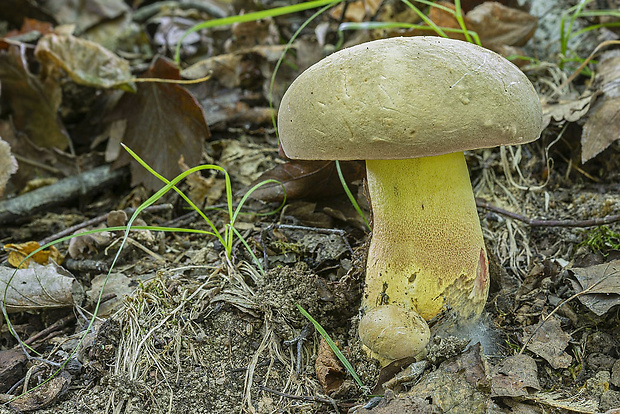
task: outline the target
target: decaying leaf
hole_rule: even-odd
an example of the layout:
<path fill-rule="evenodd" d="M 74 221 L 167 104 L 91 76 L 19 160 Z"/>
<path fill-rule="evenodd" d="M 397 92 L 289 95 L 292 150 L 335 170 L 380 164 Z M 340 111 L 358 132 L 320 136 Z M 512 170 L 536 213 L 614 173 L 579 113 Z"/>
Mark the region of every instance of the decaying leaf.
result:
<path fill-rule="evenodd" d="M 410 390 L 410 395 L 414 395 L 428 400 L 445 412 L 449 412 L 453 408 L 459 406 L 468 408 L 472 412 L 486 412 L 490 400 L 487 393 L 478 387 L 485 385 L 487 376 L 481 345 L 479 343 L 470 347 L 461 354 L 445 361 L 436 369 L 424 375 Z"/>
<path fill-rule="evenodd" d="M 104 21 L 114 19 L 120 16 L 130 9 L 123 0 L 107 0 L 53 1 L 47 1 L 44 2 L 46 8 L 60 24 L 76 24 L 76 32 L 80 33 L 95 25 Z"/>
<path fill-rule="evenodd" d="M 113 235 L 109 232 L 100 232 L 91 234 L 77 236 L 70 239 L 68 253 L 71 258 L 78 260 L 88 258 L 110 243 Z M 81 229 L 78 233 L 82 232 Z"/>
<path fill-rule="evenodd" d="M 554 369 L 567 368 L 572 363 L 572 357 L 564 351 L 570 340 L 570 335 L 564 332 L 561 327 L 560 320 L 553 315 L 545 321 L 541 321 L 539 324 L 529 326 L 524 329 L 524 337 L 525 341 L 530 340 L 527 345 L 527 349 L 533 352 L 546 360 Z"/>
<path fill-rule="evenodd" d="M 35 55 L 42 65 L 47 73 L 53 73 L 56 66 L 62 68 L 76 83 L 88 86 L 102 88 L 109 88 L 116 87 L 131 91 L 135 90 L 135 86 L 131 81 L 133 77 L 129 66 L 129 62 L 96 43 L 68 35 L 48 34 L 39 41 L 35 50 Z"/>
<path fill-rule="evenodd" d="M 52 25 L 49 23 L 26 17 L 23 22 L 20 30 L 11 30 L 4 35 L 4 38 L 14 40 L 27 41 L 36 40 L 41 36 L 50 33 L 52 30 Z M 6 49 L 9 47 L 7 42 L 0 40 L 0 49 Z"/>
<path fill-rule="evenodd" d="M 11 153 L 11 149 L 8 143 L 6 142 L 0 137 L 0 197 L 2 196 L 6 185 L 9 179 L 9 177 L 17 171 L 18 166 L 17 162 Z"/>
<path fill-rule="evenodd" d="M 318 382 L 323 388 L 325 393 L 329 395 L 332 392 L 338 389 L 344 381 L 345 372 L 344 368 L 334 353 L 325 340 L 321 337 L 315 363 L 315 370 Z"/>
<path fill-rule="evenodd" d="M 541 102 L 543 110 L 543 124 L 548 125 L 551 121 L 560 122 L 564 121 L 573 122 L 577 121 L 587 114 L 592 104 L 600 93 L 593 92 L 587 89 L 580 97 L 575 94 L 562 96 L 558 99 L 541 98 Z"/>
<path fill-rule="evenodd" d="M 500 53 L 505 46 L 523 46 L 533 35 L 537 26 L 537 17 L 519 9 L 508 7 L 498 2 L 491 2 L 487 1 L 475 7 L 463 16 L 466 28 L 477 33 L 483 46 Z M 431 7 L 428 16 L 438 27 L 460 29 L 460 25 L 453 14 L 435 7 Z M 448 36 L 455 39 L 465 40 L 465 35 L 457 32 L 446 32 Z M 411 30 L 408 35 L 429 35 L 429 30 Z M 456 6 L 449 2 L 444 1 L 436 3 L 454 10 Z"/>
<path fill-rule="evenodd" d="M 35 390 L 27 394 L 22 395 L 18 397 L 10 403 L 11 407 L 19 412 L 27 412 L 45 408 L 49 406 L 68 391 L 71 381 L 71 375 L 65 370 L 63 370 L 50 380 Z"/>
<path fill-rule="evenodd" d="M 216 80 L 225 87 L 230 88 L 240 86 L 250 76 L 252 69 L 258 68 L 265 75 L 270 75 L 271 71 L 271 65 L 267 68 L 262 68 L 263 62 L 270 63 L 275 63 L 286 49 L 286 45 L 276 45 L 266 46 L 260 45 L 248 49 L 244 49 L 230 53 L 214 56 L 200 61 L 192 65 L 181 71 L 181 76 L 190 79 L 198 79 L 210 75 L 212 80 Z M 297 46 L 292 45 L 292 50 Z"/>
<path fill-rule="evenodd" d="M 36 76 L 30 73 L 26 64 L 27 60 L 23 50 L 15 46 L 11 46 L 5 51 L 0 51 L 0 81 L 2 85 L 1 99 L 11 108 L 15 127 L 26 134 L 36 145 L 46 148 L 53 147 L 62 150 L 67 149 L 69 141 L 67 133 L 58 115 L 58 111 L 61 101 L 61 90 L 58 83 L 51 81 L 44 83 Z"/>
<path fill-rule="evenodd" d="M 279 165 L 260 176 L 252 185 L 258 182 L 269 179 L 275 179 L 284 185 L 287 199 L 294 199 L 307 198 L 314 199 L 343 193 L 343 188 L 337 173 L 335 162 L 331 161 L 318 160 L 312 161 L 292 160 L 284 164 Z M 364 161 L 344 161 L 340 163 L 345 180 L 349 183 L 365 177 Z M 282 201 L 283 195 L 281 186 L 277 184 L 267 184 L 255 191 L 251 196 L 264 201 Z"/>
<path fill-rule="evenodd" d="M 129 296 L 135 291 L 136 285 L 132 280 L 125 275 L 121 273 L 114 272 L 109 275 L 105 274 L 98 275 L 92 280 L 90 289 L 85 293 L 89 303 L 93 304 L 97 302 L 100 296 L 114 297 L 100 304 L 97 314 L 98 317 L 105 318 L 109 316 L 117 310 L 125 302 L 125 296 Z"/>
<path fill-rule="evenodd" d="M 620 50 L 616 49 L 602 54 L 598 66 L 595 84 L 602 95 L 591 108 L 588 119 L 584 125 L 582 133 L 581 142 L 582 149 L 581 154 L 582 164 L 593 158 L 607 148 L 615 141 L 620 139 Z"/>
<path fill-rule="evenodd" d="M 8 259 L 9 264 L 14 267 L 17 268 L 25 257 L 42 246 L 37 241 L 32 241 L 20 244 L 8 244 L 4 246 L 4 249 L 9 252 Z M 50 246 L 48 249 L 42 250 L 36 253 L 21 265 L 21 268 L 27 268 L 34 263 L 37 263 L 41 265 L 47 265 L 51 259 L 58 264 L 62 263 L 63 259 L 64 259 L 62 255 L 55 246 Z"/>
<path fill-rule="evenodd" d="M 331 9 L 329 13 L 332 18 L 340 20 L 341 18 L 344 7 L 346 7 L 344 18 L 347 21 L 360 22 L 364 20 L 368 17 L 374 16 L 377 12 L 382 2 L 381 0 L 359 0 L 357 1 L 346 3 L 342 3 Z"/>
<path fill-rule="evenodd" d="M 127 119 L 127 126 L 124 133 L 123 142 L 143 159 L 155 170 L 170 180 L 180 173 L 178 162 L 181 154 L 188 166 L 196 166 L 200 161 L 203 149 L 203 143 L 210 135 L 202 109 L 194 97 L 184 88 L 178 84 L 150 83 L 141 83 L 136 94 L 124 94 L 115 110 L 115 117 Z M 125 151 L 121 151 L 119 158 L 114 162 L 114 168 L 130 164 L 132 175 L 132 185 L 143 184 L 149 189 L 154 190 L 161 188 L 164 184 L 140 165 Z M 178 69 L 170 62 L 160 56 L 143 76 L 150 78 L 179 79 Z"/>
<path fill-rule="evenodd" d="M 64 269 L 54 264 L 50 264 L 43 266 L 35 263 L 26 269 L 15 269 L 0 265 L 0 291 L 6 291 L 4 302 L 9 313 L 48 309 L 72 307 L 76 303 L 81 305 L 84 298 L 84 292 L 81 284 Z"/>
<path fill-rule="evenodd" d="M 574 277 L 571 281 L 574 288 L 578 293 L 588 288 L 588 292 L 578 296 L 579 301 L 597 315 L 601 316 L 608 312 L 614 305 L 620 305 L 620 259 L 607 263 L 591 266 L 584 268 L 571 268 Z"/>
<path fill-rule="evenodd" d="M 466 14 L 467 22 L 467 27 L 477 32 L 483 45 L 492 49 L 500 45 L 519 46 L 524 46 L 533 35 L 537 26 L 538 18 L 526 12 L 513 8 L 505 6 L 498 2 L 487 1 L 472 9 L 472 10 Z"/>
<path fill-rule="evenodd" d="M 491 397 L 516 397 L 528 395 L 541 389 L 538 379 L 538 372 L 536 363 L 534 359 L 528 355 L 522 354 L 509 357 L 504 360 L 494 369 L 496 373 L 492 376 L 491 383 Z"/>
<path fill-rule="evenodd" d="M 228 52 L 244 49 L 252 48 L 258 45 L 276 45 L 280 43 L 280 35 L 272 17 L 267 17 L 258 20 L 243 22 L 238 22 L 231 25 L 231 35 L 225 44 L 225 50 Z"/>
<path fill-rule="evenodd" d="M 215 176 L 205 177 L 198 172 L 196 172 L 187 176 L 185 181 L 189 186 L 188 197 L 198 206 L 202 206 L 206 201 L 206 205 L 212 205 L 220 198 L 224 191 L 226 183 L 223 178 L 216 178 Z M 180 171 L 186 171 L 190 168 L 184 162 L 181 156 L 179 163 Z"/>

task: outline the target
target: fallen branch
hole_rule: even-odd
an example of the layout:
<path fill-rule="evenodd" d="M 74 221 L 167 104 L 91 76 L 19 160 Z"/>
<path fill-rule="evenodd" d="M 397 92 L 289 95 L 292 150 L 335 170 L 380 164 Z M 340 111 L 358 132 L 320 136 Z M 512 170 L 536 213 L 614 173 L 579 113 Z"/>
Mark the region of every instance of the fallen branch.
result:
<path fill-rule="evenodd" d="M 534 219 L 509 211 L 487 203 L 480 199 L 476 199 L 476 205 L 480 208 L 497 213 L 504 216 L 520 221 L 532 227 L 588 227 L 599 226 L 620 221 L 620 214 L 585 220 L 556 220 Z"/>
<path fill-rule="evenodd" d="M 110 166 L 106 165 L 61 180 L 54 184 L 40 188 L 8 200 L 0 202 L 0 224 L 14 222 L 18 219 L 26 217 L 38 212 L 46 210 L 52 207 L 64 204 L 74 199 L 106 189 L 128 176 L 128 168 L 123 168 L 111 171 Z"/>

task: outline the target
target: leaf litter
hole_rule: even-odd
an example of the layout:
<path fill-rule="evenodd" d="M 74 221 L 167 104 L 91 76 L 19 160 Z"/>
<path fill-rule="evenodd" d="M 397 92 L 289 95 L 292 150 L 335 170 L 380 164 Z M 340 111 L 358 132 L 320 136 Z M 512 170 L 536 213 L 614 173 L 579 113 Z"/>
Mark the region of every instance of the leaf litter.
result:
<path fill-rule="evenodd" d="M 53 34 L 28 30 L 10 36 L 0 61 L 2 88 L 20 92 L 1 96 L 14 118 L 2 124 L 13 155 L 23 154 L 27 145 L 64 150 L 71 136 L 78 157 L 66 157 L 79 168 L 103 162 L 107 136 L 108 161 L 121 156 L 120 140 L 135 150 L 168 179 L 203 161 L 227 166 L 237 190 L 273 176 L 283 182 L 290 198 L 308 200 L 290 202 L 280 214 L 266 218 L 257 214 L 282 197 L 279 186 L 265 187 L 250 204 L 238 227 L 254 254 L 276 265 L 261 276 L 244 246 L 235 244 L 232 267 L 213 238 L 176 233 L 162 237 L 133 232 L 104 293 L 103 314 L 112 316 L 95 324 L 66 372 L 12 404 L 21 411 L 172 412 L 347 412 L 505 412 L 593 412 L 611 410 L 619 400 L 617 321 L 613 318 L 618 289 L 600 266 L 613 265 L 611 254 L 579 244 L 587 237 L 583 229 L 549 228 L 530 229 L 506 216 L 481 210 L 490 251 L 497 266 L 488 310 L 491 323 L 472 336 L 485 341 L 482 347 L 473 343 L 465 350 L 462 340 L 436 337 L 429 352 L 429 366 L 402 364 L 403 374 L 392 385 L 374 410 L 327 350 L 319 351 L 320 338 L 313 332 L 303 343 L 300 354 L 283 340 L 293 341 L 307 326 L 295 307 L 301 303 L 339 343 L 365 384 L 374 385 L 380 369 L 361 349 L 355 329 L 363 276 L 365 230 L 344 196 L 332 163 L 307 163 L 276 159 L 277 145 L 271 123 L 270 78 L 282 44 L 308 13 L 196 32 L 182 41 L 183 71 L 161 57 L 153 60 L 153 50 L 167 55 L 186 28 L 205 19 L 252 11 L 253 5 L 205 3 L 199 7 L 180 3 L 139 5 L 132 11 L 122 2 L 89 1 L 79 6 L 49 0 L 45 10 L 29 2 L 21 11 L 59 23 L 78 24 L 74 30 L 56 27 Z M 618 184 L 613 106 L 614 64 L 604 67 L 607 57 L 592 66 L 598 74 L 591 86 L 578 77 L 571 95 L 543 97 L 549 128 L 541 142 L 513 152 L 480 151 L 467 155 L 478 195 L 500 206 L 540 217 L 581 219 L 618 214 L 620 201 L 613 190 Z M 295 42 L 276 81 L 274 103 L 298 72 L 327 53 L 336 41 L 340 15 L 353 22 L 396 18 L 415 23 L 415 17 L 398 3 L 354 2 L 324 18 Z M 525 54 L 521 48 L 533 32 L 535 18 L 513 2 L 464 2 L 466 26 L 477 31 L 483 44 L 507 54 Z M 90 288 L 89 299 L 76 310 L 91 312 L 104 276 L 100 269 L 109 263 L 118 246 L 118 234 L 108 239 L 73 241 L 75 277 L 70 280 Z M 117 186 L 76 207 L 79 221 L 146 200 L 148 191 Z M 0 229 L 0 237 L 15 243 L 40 239 L 69 225 L 51 214 Z M 0 392 L 6 392 L 27 369 L 43 380 L 54 371 L 52 365 L 5 354 L 0 355 Z M 136 75 L 173 79 L 211 74 L 211 79 L 194 86 L 140 82 L 136 96 L 125 92 L 114 114 L 99 110 L 119 98 L 110 88 L 132 79 L 124 60 Z M 49 309 L 32 314 L 16 313 L 14 325 L 27 341 L 36 341 L 36 331 L 67 318 L 69 312 Z M 222 176 L 206 173 L 183 184 L 197 204 L 217 205 L 222 199 Z M 74 328 L 53 332 L 44 357 L 61 363 L 73 350 L 85 328 L 82 318 Z M 188 215 L 176 194 L 165 195 L 175 211 L 145 215 L 145 223 L 207 228 Z M 77 125 L 88 125 L 67 87 L 79 83 L 94 98 L 81 102 L 98 138 L 78 133 Z M 360 204 L 365 205 L 363 163 L 341 164 Z M 132 162 L 132 183 L 155 191 L 163 184 Z M 547 93 L 561 82 L 530 64 L 523 67 Z M 431 18 L 441 25 L 456 28 L 454 16 L 431 7 Z M 111 71 L 99 72 L 106 65 L 74 66 L 81 63 L 106 62 L 105 46 L 119 59 Z M 29 158 L 53 169 L 50 153 L 29 152 Z M 346 36 L 349 42 L 387 34 L 384 30 Z M 37 55 L 22 53 L 14 41 L 25 41 L 38 48 Z M 93 59 L 71 60 L 75 47 L 86 47 Z M 26 184 L 12 175 L 7 187 L 9 197 Z M 275 224 L 311 226 L 317 229 L 278 230 Z M 21 173 L 31 179 L 36 175 L 19 159 Z M 327 378 L 335 372 L 344 382 L 334 388 Z M 580 263 L 564 270 L 551 259 Z M 593 154 L 589 163 L 575 167 L 583 154 Z M 217 229 L 227 222 L 212 210 Z M 342 228 L 344 237 L 320 231 Z M 48 77 L 35 68 L 41 62 L 46 64 Z M 522 355 L 515 352 L 534 333 Z M 389 35 L 412 34 L 406 29 L 397 29 Z M 552 134 L 567 126 L 561 140 Z M 29 114 L 42 114 L 30 124 Z M 51 47 L 49 39 L 63 39 Z"/>

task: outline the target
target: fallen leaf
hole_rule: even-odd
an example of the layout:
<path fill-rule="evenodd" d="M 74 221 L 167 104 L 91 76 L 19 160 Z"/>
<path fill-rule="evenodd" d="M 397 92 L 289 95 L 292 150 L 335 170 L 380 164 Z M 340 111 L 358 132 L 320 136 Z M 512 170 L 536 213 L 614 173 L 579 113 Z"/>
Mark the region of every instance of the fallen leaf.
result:
<path fill-rule="evenodd" d="M 224 179 L 213 176 L 207 177 L 202 176 L 200 172 L 196 172 L 187 176 L 185 181 L 189 186 L 188 197 L 198 206 L 202 206 L 203 204 L 212 205 L 221 197 L 226 187 L 226 183 Z M 181 157 L 179 161 L 179 167 L 181 171 L 186 171 L 190 167 L 186 165 Z"/>
<path fill-rule="evenodd" d="M 181 77 L 189 79 L 198 79 L 210 75 L 212 80 L 216 80 L 222 85 L 228 88 L 240 86 L 250 76 L 252 72 L 257 70 L 267 75 L 271 75 L 271 65 L 267 71 L 261 69 L 263 62 L 274 63 L 278 60 L 286 48 L 286 45 L 262 45 L 225 54 L 215 56 L 199 61 L 192 65 L 181 71 Z M 295 44 L 290 47 L 295 50 Z"/>
<path fill-rule="evenodd" d="M 54 72 L 56 67 L 60 67 L 78 84 L 99 88 L 117 88 L 129 91 L 135 91 L 135 85 L 131 82 L 133 78 L 128 61 L 120 57 L 96 43 L 68 35 L 48 34 L 39 41 L 35 50 L 35 55 L 42 65 L 45 72 L 49 74 Z"/>
<path fill-rule="evenodd" d="M 580 97 L 575 94 L 567 95 L 552 100 L 545 97 L 541 97 L 541 101 L 543 112 L 543 124 L 548 125 L 551 120 L 558 122 L 568 121 L 569 122 L 575 122 L 585 116 L 600 93 L 593 92 L 587 89 Z"/>
<path fill-rule="evenodd" d="M 100 249 L 109 245 L 112 239 L 112 232 L 100 232 L 97 233 L 82 235 L 71 238 L 69 243 L 68 254 L 72 259 L 81 260 L 92 256 L 100 250 Z M 80 233 L 84 230 L 79 230 L 78 233 Z"/>
<path fill-rule="evenodd" d="M 528 342 L 527 349 L 546 360 L 554 369 L 565 368 L 569 367 L 572 361 L 572 357 L 564 351 L 570 340 L 570 335 L 564 332 L 561 327 L 560 320 L 553 316 L 544 321 L 542 321 L 535 325 L 528 326 L 524 330 L 524 343 Z"/>
<path fill-rule="evenodd" d="M 481 40 L 482 45 L 494 50 L 494 46 L 504 45 L 515 46 L 524 46 L 533 35 L 537 27 L 538 18 L 526 12 L 513 8 L 505 6 L 498 2 L 493 2 L 487 1 L 476 7 L 466 14 L 467 22 L 467 27 L 472 29 L 477 32 Z"/>
<path fill-rule="evenodd" d="M 315 199 L 344 193 L 342 185 L 338 176 L 335 161 L 314 161 L 291 160 L 272 169 L 262 174 L 252 185 L 264 180 L 273 179 L 283 184 L 286 192 L 286 197 L 290 200 L 304 198 Z M 365 177 L 365 165 L 363 161 L 341 161 L 340 165 L 347 184 Z M 252 194 L 253 197 L 264 201 L 282 201 L 283 197 L 282 187 L 277 184 L 268 184 L 261 187 Z"/>
<path fill-rule="evenodd" d="M 477 33 L 483 46 L 499 53 L 507 46 L 522 46 L 532 37 L 537 26 L 537 17 L 518 9 L 508 7 L 498 2 L 491 2 L 487 1 L 475 7 L 463 16 L 464 23 L 466 28 Z M 460 29 L 460 25 L 453 13 L 431 6 L 428 16 L 438 27 Z M 429 35 L 429 30 L 412 29 L 405 35 Z M 451 38 L 461 40 L 466 39 L 464 34 L 456 32 L 445 33 Z M 444 1 L 436 3 L 454 10 L 454 4 Z"/>
<path fill-rule="evenodd" d="M 495 373 L 491 379 L 491 397 L 518 397 L 528 395 L 541 389 L 538 379 L 538 372 L 536 363 L 534 359 L 528 355 L 521 354 L 509 357 L 502 361 L 495 369 Z"/>
<path fill-rule="evenodd" d="M 344 368 L 334 353 L 325 340 L 321 337 L 315 363 L 315 370 L 318 382 L 322 386 L 324 391 L 327 395 L 340 388 L 344 381 L 345 372 Z"/>
<path fill-rule="evenodd" d="M 17 172 L 18 166 L 17 162 L 11 153 L 11 149 L 8 143 L 6 142 L 0 137 L 0 197 L 2 196 L 7 183 L 11 175 Z"/>
<path fill-rule="evenodd" d="M 54 147 L 63 150 L 67 148 L 69 143 L 68 135 L 58 115 L 58 111 L 61 101 L 61 89 L 57 82 L 48 82 L 44 84 L 39 77 L 35 76 L 30 73 L 26 64 L 27 59 L 20 48 L 12 45 L 7 51 L 0 51 L 0 81 L 2 85 L 2 100 L 11 107 L 14 124 L 18 131 L 23 131 L 36 145 L 46 148 Z"/>
<path fill-rule="evenodd" d="M 597 69 L 597 74 L 594 83 L 597 89 L 602 92 L 602 96 L 598 99 L 591 109 L 587 120 L 583 127 L 581 142 L 581 159 L 583 164 L 593 158 L 607 148 L 614 142 L 620 138 L 620 50 L 615 49 L 602 54 Z"/>
<path fill-rule="evenodd" d="M 364 20 L 368 17 L 374 16 L 383 2 L 380 0 L 359 0 L 357 1 L 351 2 L 344 4 L 340 4 L 330 10 L 329 15 L 335 19 L 340 20 L 341 18 L 344 7 L 346 7 L 344 18 L 345 21 L 360 22 Z"/>
<path fill-rule="evenodd" d="M 241 22 L 233 23 L 231 27 L 231 35 L 225 43 L 225 48 L 226 52 L 250 48 L 260 45 L 278 45 L 280 42 L 280 35 L 272 17 L 267 17 L 261 19 L 245 22 Z"/>
<path fill-rule="evenodd" d="M 431 402 L 445 412 L 449 412 L 456 406 L 467 407 L 468 412 L 486 412 L 490 401 L 484 386 L 488 386 L 485 359 L 482 350 L 481 345 L 478 343 L 471 346 L 461 354 L 442 362 L 438 368 L 424 375 L 416 384 L 412 386 L 409 394 L 417 396 Z"/>
<path fill-rule="evenodd" d="M 44 22 L 34 19 L 26 17 L 23 22 L 20 30 L 12 30 L 6 33 L 3 37 L 3 39 L 19 40 L 23 42 L 36 40 L 41 36 L 51 32 L 53 26 L 48 22 Z M 0 49 L 6 49 L 10 46 L 8 44 L 0 39 Z"/>
<path fill-rule="evenodd" d="M 81 305 L 84 298 L 84 292 L 80 283 L 61 267 L 54 264 L 49 264 L 44 266 L 34 263 L 26 269 L 15 269 L 5 266 L 0 266 L 0 290 L 7 293 L 3 299 L 7 312 L 12 313 L 28 311 L 71 307 L 76 304 Z"/>
<path fill-rule="evenodd" d="M 113 295 L 112 299 L 108 300 L 100 305 L 97 314 L 98 317 L 105 318 L 109 316 L 121 307 L 125 301 L 125 296 L 131 295 L 135 290 L 136 284 L 124 274 L 114 272 L 109 275 L 103 274 L 96 276 L 91 283 L 91 287 L 86 293 L 89 303 L 93 304 L 97 302 L 102 294 L 109 297 Z M 103 294 L 101 291 L 103 288 Z"/>
<path fill-rule="evenodd" d="M 4 249 L 9 252 L 8 259 L 9 264 L 14 267 L 17 268 L 25 257 L 37 249 L 41 247 L 37 241 L 31 241 L 20 244 L 8 244 L 4 246 Z M 64 258 L 55 246 L 50 246 L 48 249 L 42 250 L 36 253 L 20 266 L 24 269 L 29 267 L 33 263 L 37 263 L 41 265 L 47 265 L 51 259 L 58 264 L 62 263 Z"/>
<path fill-rule="evenodd" d="M 52 1 L 48 0 L 44 2 L 46 8 L 60 24 L 75 24 L 77 33 L 81 33 L 89 28 L 94 26 L 99 23 L 119 17 L 124 13 L 130 10 L 123 0 L 72 0 Z"/>
<path fill-rule="evenodd" d="M 620 275 L 618 271 L 620 268 L 620 259 L 607 263 L 595 265 L 584 268 L 574 268 L 570 269 L 573 275 L 572 284 L 574 289 L 578 292 L 588 289 L 588 292 L 578 296 L 579 301 L 597 315 L 601 316 L 608 312 L 614 306 L 620 304 Z"/>
<path fill-rule="evenodd" d="M 178 162 L 181 154 L 189 167 L 197 165 L 200 161 L 203 149 L 203 143 L 210 135 L 202 109 L 194 97 L 184 88 L 178 84 L 158 83 L 141 83 L 136 94 L 124 94 L 114 111 L 114 117 L 127 119 L 127 124 L 122 141 L 143 159 L 155 170 L 170 180 L 180 173 Z M 129 164 L 132 172 L 132 185 L 143 184 L 149 189 L 156 190 L 162 187 L 163 183 L 140 165 L 123 150 L 113 165 L 116 168 Z M 179 79 L 178 69 L 170 62 L 160 56 L 143 76 L 150 78 Z"/>
<path fill-rule="evenodd" d="M 234 180 L 242 184 L 247 186 L 260 177 L 263 170 L 274 164 L 270 162 L 275 154 L 275 150 L 271 148 L 267 148 L 259 145 L 241 142 L 238 140 L 221 140 L 213 144 L 221 149 L 221 154 L 218 163 L 220 165 L 229 172 Z"/>
<path fill-rule="evenodd" d="M 62 371 L 48 381 L 42 384 L 37 388 L 26 394 L 23 394 L 10 402 L 9 406 L 13 409 L 22 412 L 32 411 L 48 407 L 68 391 L 71 381 L 71 374 L 65 370 Z"/>

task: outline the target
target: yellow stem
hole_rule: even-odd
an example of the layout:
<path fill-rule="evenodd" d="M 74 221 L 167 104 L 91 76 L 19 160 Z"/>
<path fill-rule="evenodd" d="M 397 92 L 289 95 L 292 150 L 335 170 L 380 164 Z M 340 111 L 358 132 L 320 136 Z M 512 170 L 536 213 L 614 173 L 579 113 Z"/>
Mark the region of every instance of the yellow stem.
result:
<path fill-rule="evenodd" d="M 367 175 L 373 214 L 373 232 L 367 261 L 366 289 L 363 301 L 363 309 L 370 309 L 387 303 L 396 304 L 406 309 L 415 311 L 428 321 L 443 310 L 449 310 L 459 321 L 474 319 L 479 316 L 487 299 L 489 282 L 486 253 L 482 234 L 464 154 L 460 152 L 439 156 L 399 160 L 367 160 Z"/>

